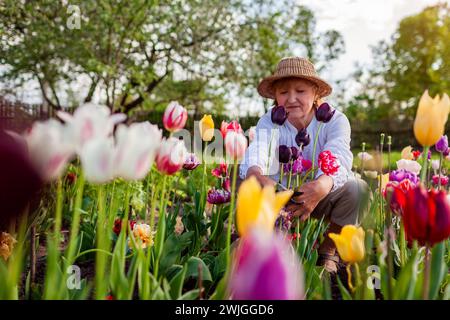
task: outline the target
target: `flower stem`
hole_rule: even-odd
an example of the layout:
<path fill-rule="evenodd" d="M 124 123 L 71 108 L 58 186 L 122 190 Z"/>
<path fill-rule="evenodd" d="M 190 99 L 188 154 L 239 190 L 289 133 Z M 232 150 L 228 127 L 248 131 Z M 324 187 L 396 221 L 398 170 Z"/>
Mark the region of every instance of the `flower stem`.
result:
<path fill-rule="evenodd" d="M 424 274 L 423 289 L 422 296 L 423 300 L 428 300 L 429 296 L 429 291 L 430 273 L 431 269 L 430 268 L 430 249 L 427 244 L 425 248 L 425 259 L 424 264 L 425 262 Z"/>
<path fill-rule="evenodd" d="M 57 181 L 57 194 L 56 205 L 55 220 L 54 231 L 55 237 L 58 237 L 61 229 L 62 219 L 62 212 L 63 196 L 62 181 L 60 177 Z"/>
<path fill-rule="evenodd" d="M 226 248 L 227 270 L 229 270 L 231 266 L 230 245 L 231 247 L 231 231 L 233 223 L 233 218 L 236 188 L 237 170 L 237 161 L 235 158 L 234 162 L 233 171 L 232 183 L 231 194 L 231 199 L 230 203 L 228 220 L 227 237 Z"/>
<path fill-rule="evenodd" d="M 423 163 L 422 167 L 421 176 L 420 178 L 422 183 L 425 185 L 427 175 L 428 159 L 428 153 L 429 147 L 427 146 L 425 146 L 423 150 L 423 154 L 422 155 L 423 159 Z"/>
<path fill-rule="evenodd" d="M 351 264 L 348 264 L 346 267 L 346 269 L 348 277 L 348 285 L 351 291 L 354 292 L 355 289 L 352 284 L 352 277 L 351 268 Z"/>
<path fill-rule="evenodd" d="M 441 176 L 442 164 L 443 156 L 441 152 L 439 158 L 439 163 L 438 180 L 438 190 L 442 189 L 441 188 Z"/>
<path fill-rule="evenodd" d="M 316 147 L 319 133 L 321 129 L 323 123 L 321 121 L 318 126 L 318 128 L 315 137 L 313 146 L 312 163 L 312 167 L 314 167 L 315 163 L 315 161 Z M 315 179 L 314 178 L 314 171 L 312 171 L 311 174 L 311 180 Z"/>
<path fill-rule="evenodd" d="M 106 296 L 107 286 L 106 287 L 107 282 L 105 280 L 105 269 L 107 257 L 103 251 L 107 250 L 106 237 L 108 233 L 105 229 L 106 216 L 105 215 L 105 200 L 104 185 L 100 185 L 98 189 L 98 205 L 97 228 L 96 234 L 97 242 L 97 248 L 100 250 L 96 252 L 95 268 L 96 272 L 95 279 L 95 285 L 96 299 L 101 300 Z"/>
<path fill-rule="evenodd" d="M 287 188 L 290 189 L 291 185 L 292 174 L 292 170 L 293 164 L 292 166 L 292 162 L 291 160 L 289 161 L 290 167 L 289 174 L 287 184 Z"/>

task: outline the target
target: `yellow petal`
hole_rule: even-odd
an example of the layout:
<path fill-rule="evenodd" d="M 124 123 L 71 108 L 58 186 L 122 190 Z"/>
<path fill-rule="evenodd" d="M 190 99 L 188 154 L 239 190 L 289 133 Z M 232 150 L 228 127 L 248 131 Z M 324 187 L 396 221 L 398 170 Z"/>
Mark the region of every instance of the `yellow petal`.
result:
<path fill-rule="evenodd" d="M 288 191 L 284 191 L 275 193 L 275 199 L 274 208 L 272 209 L 278 213 L 285 205 L 289 200 L 293 194 L 293 191 L 291 190 L 286 190 Z"/>
<path fill-rule="evenodd" d="M 214 133 L 214 123 L 211 115 L 204 115 L 202 119 L 200 120 L 199 125 L 200 133 L 203 141 L 211 141 L 213 137 Z"/>
<path fill-rule="evenodd" d="M 353 261 L 351 262 L 357 262 L 361 261 L 364 257 L 365 253 L 364 240 L 364 232 L 362 228 L 358 228 L 357 231 L 352 239 L 351 244 L 352 259 Z"/>
<path fill-rule="evenodd" d="M 252 223 L 257 220 L 259 212 L 261 211 L 263 196 L 260 184 L 254 176 L 252 176 L 247 179 L 243 181 L 239 189 L 237 198 L 236 209 L 236 214 L 237 226 L 239 234 L 243 237 L 247 232 Z"/>
<path fill-rule="evenodd" d="M 338 234 L 333 233 L 329 233 L 329 237 L 333 240 L 336 246 L 338 252 L 341 259 L 347 262 L 349 262 L 351 257 L 350 258 L 349 246 L 348 242 L 341 236 Z"/>

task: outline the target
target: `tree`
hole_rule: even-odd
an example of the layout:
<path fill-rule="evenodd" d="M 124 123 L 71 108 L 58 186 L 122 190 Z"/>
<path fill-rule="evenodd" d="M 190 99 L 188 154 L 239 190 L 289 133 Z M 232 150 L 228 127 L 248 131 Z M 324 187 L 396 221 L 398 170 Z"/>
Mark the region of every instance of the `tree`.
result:
<path fill-rule="evenodd" d="M 305 55 L 317 62 L 336 59 L 343 50 L 342 37 L 334 30 L 319 34 L 315 30 L 315 20 L 312 12 L 290 0 L 281 2 L 268 0 L 260 1 L 214 0 L 210 1 L 188 0 L 161 1 L 153 0 L 106 0 L 92 1 L 74 0 L 69 2 L 49 0 L 27 1 L 5 0 L 0 9 L 0 63 L 6 67 L 0 77 L 1 81 L 9 84 L 12 91 L 31 80 L 38 82 L 44 101 L 57 110 L 69 104 L 75 106 L 84 101 L 90 101 L 96 95 L 114 111 L 131 112 L 148 109 L 152 110 L 173 99 L 177 99 L 199 114 L 208 104 L 220 110 L 225 105 L 228 93 L 234 88 L 238 94 L 254 95 L 257 82 L 261 77 L 270 73 L 280 58 L 302 48 Z"/>
<path fill-rule="evenodd" d="M 450 91 L 450 33 L 450 8 L 445 2 L 437 5 L 428 7 L 418 14 L 404 18 L 400 23 L 390 42 L 383 41 L 373 48 L 374 64 L 370 68 L 362 69 L 355 73 L 355 79 L 362 84 L 360 93 L 355 96 L 350 103 L 354 111 L 356 105 L 360 106 L 362 112 L 366 112 L 369 120 L 385 119 L 388 124 L 393 120 L 400 118 L 412 120 L 415 114 L 419 99 L 423 92 L 428 88 L 431 95 L 442 94 Z"/>

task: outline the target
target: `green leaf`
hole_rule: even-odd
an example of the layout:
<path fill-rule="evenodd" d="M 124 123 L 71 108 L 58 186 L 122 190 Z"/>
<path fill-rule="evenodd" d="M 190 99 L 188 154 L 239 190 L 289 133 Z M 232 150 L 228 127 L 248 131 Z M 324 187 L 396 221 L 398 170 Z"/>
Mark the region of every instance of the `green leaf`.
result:
<path fill-rule="evenodd" d="M 186 278 L 192 277 L 197 278 L 198 278 L 199 265 L 201 265 L 202 271 L 202 281 L 212 281 L 212 278 L 209 269 L 206 265 L 203 260 L 197 257 L 190 257 L 187 262 L 187 267 Z"/>
<path fill-rule="evenodd" d="M 338 286 L 340 290 L 343 300 L 353 300 L 351 295 L 342 283 L 339 277 L 340 276 L 336 276 L 337 282 L 338 282 Z"/>
<path fill-rule="evenodd" d="M 178 272 L 172 279 L 170 282 L 170 295 L 173 299 L 177 299 L 181 296 L 185 277 L 188 268 L 184 268 Z"/>
<path fill-rule="evenodd" d="M 194 300 L 198 298 L 199 294 L 199 289 L 194 289 L 192 290 L 187 292 L 181 296 L 178 300 Z"/>
<path fill-rule="evenodd" d="M 444 261 L 445 251 L 445 240 L 435 246 L 432 250 L 431 265 L 430 283 L 429 294 L 429 299 L 436 299 L 438 295 L 439 289 L 444 279 L 446 272 L 446 266 Z"/>
<path fill-rule="evenodd" d="M 417 282 L 418 262 L 417 256 L 417 252 L 413 252 L 406 265 L 401 270 L 399 274 L 398 279 L 394 288 L 394 299 L 406 299 L 408 300 L 413 299 L 415 286 Z"/>

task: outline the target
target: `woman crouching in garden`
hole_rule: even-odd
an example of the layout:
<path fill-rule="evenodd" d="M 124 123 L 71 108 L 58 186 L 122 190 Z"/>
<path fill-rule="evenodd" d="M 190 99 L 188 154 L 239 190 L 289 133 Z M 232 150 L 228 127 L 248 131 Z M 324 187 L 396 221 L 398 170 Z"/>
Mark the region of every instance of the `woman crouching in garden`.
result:
<path fill-rule="evenodd" d="M 364 184 L 362 180 L 355 178 L 351 171 L 353 158 L 350 148 L 350 125 L 346 116 L 321 100 L 332 92 L 331 86 L 317 75 L 313 64 L 306 59 L 297 57 L 281 59 L 274 75 L 264 78 L 258 86 L 258 92 L 262 97 L 274 99 L 274 107 L 261 117 L 256 128 L 256 137 L 247 150 L 239 170 L 240 180 L 254 175 L 263 186 L 294 187 L 299 186 L 285 209 L 302 222 L 310 217 L 323 218 L 330 223 L 319 249 L 318 264 L 324 266 L 327 271 L 335 273 L 341 264 L 333 241 L 328 237 L 328 233 L 339 233 L 344 225 L 358 223 L 360 191 Z M 297 170 L 292 159 L 298 159 L 299 155 L 303 160 L 303 166 L 309 164 L 318 169 L 306 174 L 307 178 L 303 183 L 299 183 L 300 177 L 293 177 L 291 171 Z M 320 154 L 322 163 L 329 161 L 330 167 L 326 170 L 318 166 Z M 282 186 L 276 183 L 281 180 Z M 318 131 L 317 141 L 314 143 Z M 287 164 L 280 166 L 280 162 Z"/>

